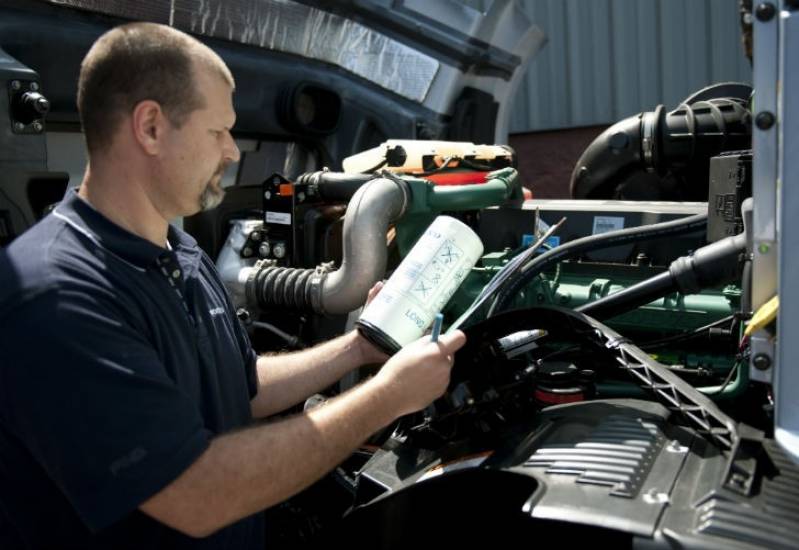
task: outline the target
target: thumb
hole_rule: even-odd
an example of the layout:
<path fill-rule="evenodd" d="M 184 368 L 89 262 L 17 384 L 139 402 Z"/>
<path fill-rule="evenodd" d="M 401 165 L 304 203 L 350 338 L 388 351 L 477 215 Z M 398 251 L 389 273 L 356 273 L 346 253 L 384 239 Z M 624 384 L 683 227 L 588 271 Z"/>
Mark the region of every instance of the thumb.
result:
<path fill-rule="evenodd" d="M 445 352 L 449 355 L 452 354 L 463 346 L 466 342 L 466 336 L 460 329 L 441 335 L 437 343 L 443 347 Z"/>

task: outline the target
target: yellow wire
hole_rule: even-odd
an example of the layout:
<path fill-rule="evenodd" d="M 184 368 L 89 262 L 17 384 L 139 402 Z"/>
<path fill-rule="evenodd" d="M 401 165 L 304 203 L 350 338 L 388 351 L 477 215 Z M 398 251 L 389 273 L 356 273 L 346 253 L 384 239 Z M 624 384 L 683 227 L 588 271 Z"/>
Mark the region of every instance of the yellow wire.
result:
<path fill-rule="evenodd" d="M 744 332 L 744 336 L 749 336 L 754 332 L 763 328 L 773 321 L 777 316 L 779 308 L 779 300 L 778 296 L 775 296 L 760 307 L 750 321 Z"/>

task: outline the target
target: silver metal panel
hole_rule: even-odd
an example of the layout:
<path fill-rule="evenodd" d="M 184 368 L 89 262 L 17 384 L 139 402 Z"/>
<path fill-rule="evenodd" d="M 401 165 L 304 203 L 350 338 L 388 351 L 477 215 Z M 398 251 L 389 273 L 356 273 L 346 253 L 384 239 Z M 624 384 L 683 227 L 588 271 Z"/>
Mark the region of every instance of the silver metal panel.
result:
<path fill-rule="evenodd" d="M 521 82 L 530 58 L 535 55 L 546 41 L 546 37 L 539 27 L 531 24 L 528 17 L 521 9 L 517 1 L 498 1 L 486 3 L 486 8 L 480 18 L 480 25 L 475 31 L 476 36 L 504 51 L 519 57 L 521 61 L 520 67 L 509 81 L 495 76 L 478 75 L 471 71 L 465 74 L 460 70 L 446 63 L 442 63 L 424 102 L 425 107 L 440 113 L 449 113 L 455 101 L 465 86 L 471 87 L 491 94 L 499 104 L 494 141 L 498 143 L 507 143 L 509 120 L 513 114 L 511 99 L 515 94 Z"/>
<path fill-rule="evenodd" d="M 532 60 L 526 77 L 513 103 L 510 132 L 521 132 L 560 128 L 608 124 L 642 111 L 652 110 L 658 104 L 674 107 L 692 92 L 712 83 L 727 81 L 751 82 L 751 69 L 742 51 L 736 0 L 560 0 L 521 0 L 521 5 L 532 22 L 542 28 L 549 38 L 548 44 Z"/>
<path fill-rule="evenodd" d="M 439 67 L 439 61 L 352 20 L 295 2 L 283 0 L 241 0 L 234 2 L 219 0 L 175 0 L 174 25 L 192 32 L 329 62 L 409 99 L 423 102 Z"/>
<path fill-rule="evenodd" d="M 795 460 L 799 462 L 799 400 L 796 395 L 799 384 L 799 340 L 796 336 L 797 327 L 793 324 L 799 322 L 799 244 L 799 225 L 797 218 L 799 207 L 799 103 L 796 99 L 799 94 L 799 11 L 783 11 L 780 21 L 780 80 L 782 86 L 778 93 L 778 128 L 779 204 L 778 208 L 779 286 L 780 307 L 777 343 L 777 361 L 774 376 L 775 406 L 775 438 Z"/>
<path fill-rule="evenodd" d="M 753 124 L 753 147 L 754 249 L 753 277 L 756 282 L 752 291 L 753 308 L 757 308 L 773 296 L 777 289 L 776 266 L 776 250 L 775 246 L 777 210 L 777 123 L 764 131 Z M 757 92 L 754 98 L 754 111 L 755 119 L 759 113 L 771 113 L 777 117 L 777 106 L 779 18 L 775 17 L 768 21 L 754 20 L 754 51 L 756 71 L 754 75 L 754 85 Z"/>
<path fill-rule="evenodd" d="M 437 59 L 350 19 L 290 0 L 143 0 L 139 2 L 88 0 L 46 0 L 54 3 L 136 20 L 146 20 L 164 23 L 189 32 L 292 54 L 333 64 L 402 96 L 420 103 L 424 101 L 440 66 Z M 477 16 L 477 11 L 462 7 Z"/>
<path fill-rule="evenodd" d="M 772 297 L 777 291 L 777 248 L 776 244 L 778 157 L 777 149 L 778 129 L 777 124 L 764 131 L 753 124 L 753 283 L 751 293 L 752 308 L 756 309 Z M 778 114 L 777 105 L 779 18 L 775 17 L 768 21 L 754 20 L 754 53 L 756 70 L 753 76 L 756 91 L 753 108 L 755 117 L 760 113 Z M 763 370 L 757 369 L 753 363 L 755 356 L 764 355 L 770 358 L 773 366 L 775 359 L 774 344 L 768 333 L 761 330 L 751 336 L 750 378 L 757 381 L 771 383 L 773 378 L 773 367 Z"/>

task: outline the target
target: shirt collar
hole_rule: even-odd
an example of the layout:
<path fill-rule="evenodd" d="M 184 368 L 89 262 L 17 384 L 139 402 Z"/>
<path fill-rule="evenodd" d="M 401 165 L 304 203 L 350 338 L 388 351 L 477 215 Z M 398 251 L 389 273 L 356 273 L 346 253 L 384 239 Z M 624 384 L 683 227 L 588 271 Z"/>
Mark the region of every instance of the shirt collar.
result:
<path fill-rule="evenodd" d="M 186 258 L 198 263 L 201 255 L 195 239 L 183 231 L 169 224 L 168 237 L 173 250 L 158 246 L 147 240 L 128 231 L 110 220 L 79 196 L 76 189 L 71 189 L 66 194 L 63 200 L 56 208 L 54 213 L 88 236 L 99 245 L 137 267 L 144 268 L 151 267 L 162 255 L 177 253 Z"/>

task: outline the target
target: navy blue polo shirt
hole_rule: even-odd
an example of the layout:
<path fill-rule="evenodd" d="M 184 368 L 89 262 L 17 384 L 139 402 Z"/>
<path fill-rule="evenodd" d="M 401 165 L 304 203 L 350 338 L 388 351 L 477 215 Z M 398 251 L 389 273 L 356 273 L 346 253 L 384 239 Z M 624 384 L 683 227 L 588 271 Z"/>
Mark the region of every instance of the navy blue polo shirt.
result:
<path fill-rule="evenodd" d="M 212 437 L 251 423 L 250 401 L 257 391 L 256 358 L 213 265 L 191 237 L 175 227 L 168 230 L 171 250 L 154 245 L 114 224 L 71 191 L 55 211 L 0 252 L 0 548 L 263 548 L 263 524 L 260 514 L 241 521 L 205 539 L 188 538 L 137 511 L 138 506 L 174 480 L 206 450 Z"/>

